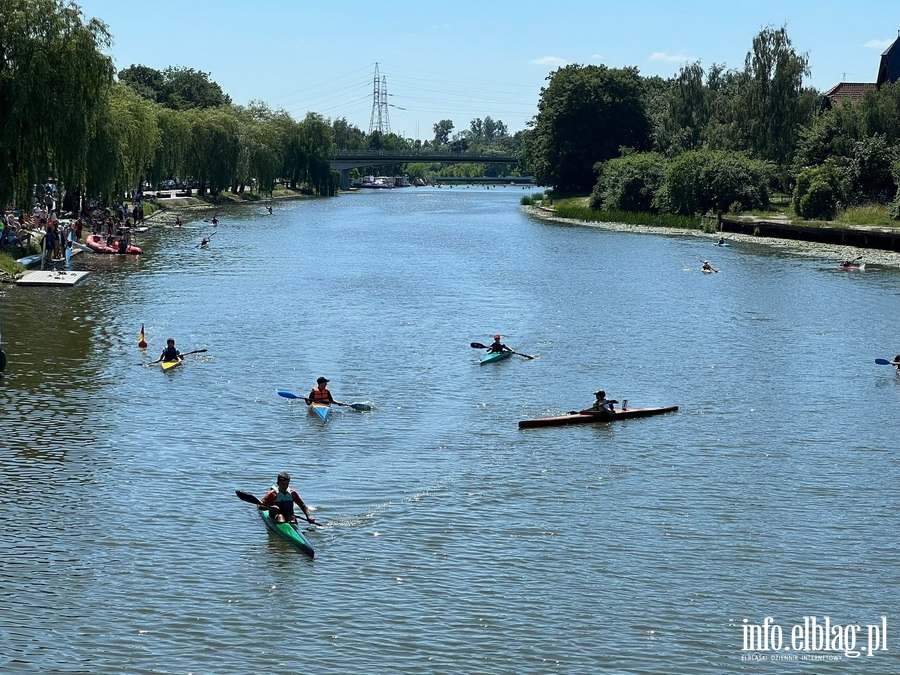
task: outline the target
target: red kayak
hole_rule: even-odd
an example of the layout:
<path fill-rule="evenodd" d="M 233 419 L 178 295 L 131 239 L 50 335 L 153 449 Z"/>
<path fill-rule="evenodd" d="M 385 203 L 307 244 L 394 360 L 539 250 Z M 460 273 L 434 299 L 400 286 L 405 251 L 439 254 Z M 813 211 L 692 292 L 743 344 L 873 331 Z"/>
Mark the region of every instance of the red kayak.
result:
<path fill-rule="evenodd" d="M 124 247 L 119 243 L 123 240 L 115 239 L 113 246 L 107 246 L 106 239 L 99 235 L 92 234 L 86 237 L 86 245 L 95 252 L 109 254 L 142 254 L 142 249 L 136 246 L 130 244 Z"/>
<path fill-rule="evenodd" d="M 519 428 L 529 428 L 555 426 L 562 426 L 593 423 L 603 423 L 635 418 L 645 417 L 677 411 L 679 406 L 664 406 L 666 407 L 642 408 L 630 408 L 626 410 L 618 410 L 602 412 L 595 412 L 587 410 L 572 414 L 554 417 L 530 420 L 521 420 L 518 424 Z"/>

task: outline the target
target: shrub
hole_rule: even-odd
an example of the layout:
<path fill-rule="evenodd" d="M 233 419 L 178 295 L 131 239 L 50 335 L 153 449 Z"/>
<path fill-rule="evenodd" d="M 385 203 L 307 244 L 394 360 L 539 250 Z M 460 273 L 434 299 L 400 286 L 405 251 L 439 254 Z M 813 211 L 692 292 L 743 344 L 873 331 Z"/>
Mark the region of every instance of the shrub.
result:
<path fill-rule="evenodd" d="M 900 193 L 895 198 L 891 204 L 889 208 L 889 216 L 892 220 L 896 220 L 900 221 Z"/>
<path fill-rule="evenodd" d="M 609 160 L 600 166 L 599 175 L 590 199 L 590 206 L 595 209 L 643 212 L 653 212 L 656 195 L 664 182 L 666 161 L 663 155 L 656 153 L 636 153 Z"/>
<path fill-rule="evenodd" d="M 837 212 L 838 201 L 835 189 L 827 181 L 817 178 L 810 183 L 808 189 L 798 202 L 798 212 L 806 219 L 834 220 Z"/>
<path fill-rule="evenodd" d="M 798 176 L 794 194 L 794 204 L 798 215 L 807 219 L 819 219 L 830 220 L 834 218 L 839 207 L 846 203 L 844 196 L 846 189 L 846 183 L 839 170 L 833 163 L 829 162 L 821 166 L 804 169 Z M 816 195 L 808 196 L 814 189 Z"/>
<path fill-rule="evenodd" d="M 751 159 L 742 153 L 703 150 L 684 153 L 670 162 L 665 173 L 665 189 L 657 192 L 657 205 L 660 209 L 673 213 L 688 215 L 712 211 L 719 213 L 732 209 L 735 202 L 740 210 L 763 209 L 769 206 L 769 185 L 774 169 L 769 163 Z"/>

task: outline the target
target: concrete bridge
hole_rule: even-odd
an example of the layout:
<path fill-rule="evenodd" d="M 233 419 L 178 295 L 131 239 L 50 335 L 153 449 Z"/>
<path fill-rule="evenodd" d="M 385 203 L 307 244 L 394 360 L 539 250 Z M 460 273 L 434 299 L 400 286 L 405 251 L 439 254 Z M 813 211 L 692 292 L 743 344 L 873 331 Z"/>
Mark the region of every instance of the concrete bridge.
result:
<path fill-rule="evenodd" d="M 490 152 L 486 153 L 446 150 L 430 150 L 398 151 L 397 150 L 336 150 L 329 158 L 331 168 L 341 172 L 341 188 L 347 190 L 350 186 L 349 169 L 390 164 L 431 163 L 519 164 L 514 156 L 502 153 Z"/>

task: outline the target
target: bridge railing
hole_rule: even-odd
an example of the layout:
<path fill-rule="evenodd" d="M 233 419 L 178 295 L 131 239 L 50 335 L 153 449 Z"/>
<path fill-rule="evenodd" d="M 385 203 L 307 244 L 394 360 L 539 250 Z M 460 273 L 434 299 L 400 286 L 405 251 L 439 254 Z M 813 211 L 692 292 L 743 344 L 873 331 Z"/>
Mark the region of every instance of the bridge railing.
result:
<path fill-rule="evenodd" d="M 485 153 L 448 150 L 408 150 L 404 151 L 384 150 L 348 150 L 340 149 L 332 152 L 330 157 L 334 159 L 348 158 L 357 159 L 364 159 L 368 158 L 377 159 L 391 158 L 406 159 L 413 161 L 417 159 L 432 160 L 443 158 L 459 160 L 466 159 L 476 162 L 480 160 L 487 160 L 495 162 L 504 161 L 511 163 L 518 163 L 517 159 L 510 155 L 493 151 Z"/>

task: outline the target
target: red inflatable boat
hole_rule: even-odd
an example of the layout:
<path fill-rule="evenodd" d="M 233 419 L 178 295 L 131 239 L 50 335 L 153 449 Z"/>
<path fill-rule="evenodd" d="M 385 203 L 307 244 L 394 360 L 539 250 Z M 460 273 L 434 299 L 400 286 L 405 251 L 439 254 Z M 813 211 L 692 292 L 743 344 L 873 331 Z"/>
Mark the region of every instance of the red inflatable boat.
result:
<path fill-rule="evenodd" d="M 99 253 L 114 254 L 142 254 L 142 249 L 136 246 L 132 245 L 123 246 L 124 240 L 117 239 L 113 242 L 113 246 L 107 245 L 105 238 L 100 235 L 88 235 L 85 241 L 86 245 L 95 252 Z"/>

